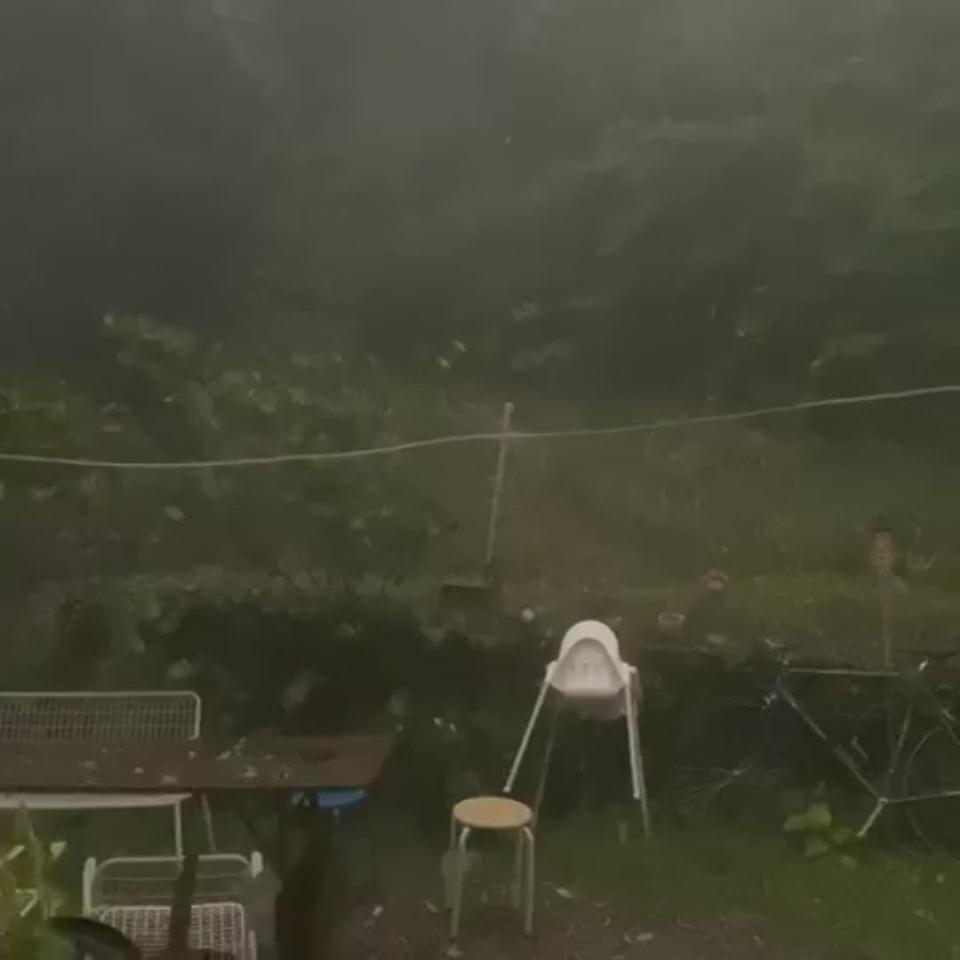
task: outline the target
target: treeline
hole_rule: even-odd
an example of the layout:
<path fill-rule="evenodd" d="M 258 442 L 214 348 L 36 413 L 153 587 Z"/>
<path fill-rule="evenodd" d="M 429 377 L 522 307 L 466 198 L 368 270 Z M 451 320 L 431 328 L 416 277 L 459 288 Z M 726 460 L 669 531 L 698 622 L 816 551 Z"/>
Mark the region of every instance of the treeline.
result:
<path fill-rule="evenodd" d="M 593 391 L 605 389 L 753 399 L 886 388 L 954 378 L 960 368 L 960 272 L 954 267 L 960 240 L 960 8 L 943 0 L 866 0 L 840 5 L 822 0 L 677 0 L 632 4 L 567 0 L 418 0 L 400 5 L 368 0 L 113 0 L 93 6 L 58 0 L 8 0 L 0 17 L 0 111 L 6 142 L 0 157 L 2 324 L 6 357 L 51 356 L 56 344 L 92 344 L 94 325 L 107 310 L 142 312 L 256 341 L 352 347 L 400 362 L 441 362 L 454 350 L 471 376 Z"/>

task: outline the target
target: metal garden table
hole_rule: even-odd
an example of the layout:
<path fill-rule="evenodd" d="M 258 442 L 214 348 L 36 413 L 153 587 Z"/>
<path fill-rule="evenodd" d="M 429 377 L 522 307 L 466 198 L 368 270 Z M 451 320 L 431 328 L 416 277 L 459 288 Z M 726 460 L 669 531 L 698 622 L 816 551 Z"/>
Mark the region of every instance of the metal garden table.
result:
<path fill-rule="evenodd" d="M 138 792 L 202 795 L 213 794 L 237 799 L 255 792 L 273 794 L 280 802 L 280 817 L 289 807 L 287 794 L 296 791 L 368 787 L 378 778 L 393 745 L 392 736 L 341 736 L 337 737 L 290 737 L 260 738 L 217 744 L 201 740 L 157 743 L 20 742 L 0 743 L 0 791 L 97 793 Z M 186 956 L 186 940 L 196 873 L 197 849 L 195 842 L 185 842 L 184 866 L 175 892 L 167 957 Z"/>

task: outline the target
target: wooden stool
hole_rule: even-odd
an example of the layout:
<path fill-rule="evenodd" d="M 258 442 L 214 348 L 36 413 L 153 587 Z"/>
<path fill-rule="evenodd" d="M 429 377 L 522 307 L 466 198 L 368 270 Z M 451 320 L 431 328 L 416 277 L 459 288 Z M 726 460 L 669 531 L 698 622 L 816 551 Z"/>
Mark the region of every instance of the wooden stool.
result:
<path fill-rule="evenodd" d="M 456 804 L 452 810 L 450 845 L 455 854 L 454 888 L 451 916 L 451 935 L 455 940 L 459 931 L 463 887 L 465 875 L 467 844 L 473 830 L 509 831 L 516 833 L 515 873 L 513 887 L 513 900 L 518 909 L 524 903 L 524 932 L 529 935 L 532 931 L 534 904 L 535 860 L 535 841 L 532 827 L 533 811 L 526 805 L 510 798 L 495 796 L 469 798 Z M 523 901 L 524 880 L 526 887 L 526 897 Z M 526 863 L 524 863 L 524 848 L 526 848 Z"/>

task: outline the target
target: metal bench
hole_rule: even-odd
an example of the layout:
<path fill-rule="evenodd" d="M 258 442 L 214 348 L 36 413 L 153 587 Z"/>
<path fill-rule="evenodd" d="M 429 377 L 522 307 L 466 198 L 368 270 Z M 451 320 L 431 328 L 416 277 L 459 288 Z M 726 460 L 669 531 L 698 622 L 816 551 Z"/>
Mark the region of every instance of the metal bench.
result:
<path fill-rule="evenodd" d="M 47 691 L 26 692 L 2 691 L 0 695 L 0 743 L 58 743 L 74 741 L 107 744 L 138 742 L 151 743 L 197 739 L 200 733 L 201 703 L 199 696 L 193 691 L 147 691 L 81 692 Z M 181 806 L 189 794 L 111 793 L 89 793 L 0 793 L 0 810 L 23 807 L 36 811 L 67 811 L 172 807 L 174 819 L 174 845 L 177 855 L 183 854 Z"/>

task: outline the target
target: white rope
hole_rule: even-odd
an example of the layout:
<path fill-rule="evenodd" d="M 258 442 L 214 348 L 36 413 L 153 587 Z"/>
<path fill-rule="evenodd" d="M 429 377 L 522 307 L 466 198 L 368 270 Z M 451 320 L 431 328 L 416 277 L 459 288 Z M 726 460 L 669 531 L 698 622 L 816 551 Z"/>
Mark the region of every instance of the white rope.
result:
<path fill-rule="evenodd" d="M 744 420 L 821 408 L 840 407 L 908 399 L 929 396 L 960 393 L 960 385 L 942 385 L 905 390 L 807 401 L 735 412 L 670 419 L 621 426 L 543 431 L 521 431 L 457 434 L 344 451 L 314 452 L 208 460 L 153 462 L 119 461 L 0 452 L 0 462 L 6 462 L 94 469 L 163 471 L 235 468 L 317 462 L 340 462 L 467 443 L 499 441 L 505 438 L 512 442 L 633 434 L 698 425 Z"/>

